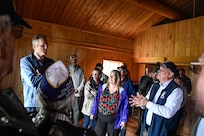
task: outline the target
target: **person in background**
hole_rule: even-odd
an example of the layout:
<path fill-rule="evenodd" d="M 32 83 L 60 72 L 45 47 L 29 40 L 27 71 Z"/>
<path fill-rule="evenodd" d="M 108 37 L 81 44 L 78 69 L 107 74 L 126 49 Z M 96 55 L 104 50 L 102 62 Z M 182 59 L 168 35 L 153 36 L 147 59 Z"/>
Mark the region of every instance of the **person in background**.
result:
<path fill-rule="evenodd" d="M 11 87 L 7 87 L 9 88 L 0 89 L 0 116 L 1 120 L 0 127 L 0 134 L 3 136 L 38 136 L 38 134 L 37 130 L 31 120 L 21 102 Z M 11 73 L 13 69 L 13 63 L 14 47 L 15 39 L 17 36 L 15 32 L 13 31 L 15 27 L 19 27 L 17 26 L 31 28 L 31 26 L 26 22 L 18 15 L 14 9 L 14 4 L 12 0 L 0 0 L 0 81 L 2 81 L 4 77 Z"/>
<path fill-rule="evenodd" d="M 153 69 L 152 68 L 148 68 L 148 72 L 147 75 L 142 76 L 139 82 L 138 91 L 138 92 L 144 96 L 146 96 L 153 84 L 158 82 L 157 77 L 156 78 L 157 74 L 158 69 L 157 68 Z M 141 127 L 142 120 L 143 114 L 144 109 L 143 111 L 143 109 L 139 107 L 139 113 L 138 126 L 136 132 L 134 133 L 138 136 L 140 135 Z"/>
<path fill-rule="evenodd" d="M 92 71 L 92 75 L 90 80 L 86 82 L 84 90 L 84 100 L 82 110 L 82 112 L 84 115 L 83 127 L 86 128 L 88 128 L 94 130 L 95 126 L 95 118 L 94 120 L 90 120 L 90 116 L 92 108 L 92 107 L 96 94 L 97 93 L 99 84 L 102 84 L 102 81 L 100 81 L 101 75 L 101 70 L 97 68 L 96 68 Z"/>
<path fill-rule="evenodd" d="M 141 128 L 141 136 L 175 136 L 179 121 L 179 116 L 180 110 L 183 100 L 183 92 L 179 86 L 175 83 L 173 79 L 177 74 L 177 70 L 176 66 L 173 62 L 167 61 L 162 64 L 163 63 L 159 63 L 160 67 L 157 77 L 159 81 L 159 83 L 154 84 L 151 89 L 145 97 L 139 93 L 138 92 L 136 96 L 132 96 L 130 99 L 131 106 L 142 107 L 144 108 L 143 121 Z"/>
<path fill-rule="evenodd" d="M 29 53 L 31 54 L 20 59 L 20 70 L 21 80 L 23 85 L 24 105 L 30 116 L 32 118 L 36 115 L 37 111 L 36 108 L 40 106 L 36 105 L 36 90 L 40 81 L 42 77 L 42 75 L 45 71 L 47 67 L 48 67 L 55 62 L 52 59 L 45 57 L 47 53 L 48 47 L 48 45 L 47 40 L 45 35 L 37 34 L 39 35 L 35 35 L 32 40 L 32 44 L 33 52 Z"/>
<path fill-rule="evenodd" d="M 72 79 L 74 86 L 75 97 L 72 103 L 73 117 L 74 124 L 75 126 L 79 126 L 80 107 L 80 105 L 82 105 L 83 101 L 82 103 L 82 98 L 81 96 L 83 93 L 84 86 L 85 82 L 85 78 L 84 73 L 83 71 L 77 63 L 77 55 L 73 54 L 71 55 L 70 56 L 70 63 L 67 68 L 69 72 L 71 77 L 72 77 Z"/>
<path fill-rule="evenodd" d="M 103 65 L 101 63 L 97 63 L 95 67 L 96 68 L 100 69 L 102 73 L 100 80 L 104 83 L 107 83 L 108 80 L 108 76 L 105 74 L 104 74 L 102 70 L 103 70 Z"/>
<path fill-rule="evenodd" d="M 136 92 L 132 81 L 128 76 L 128 71 L 125 65 L 124 67 L 123 65 L 119 67 L 118 68 L 118 69 L 121 75 L 121 80 L 120 85 L 124 88 L 126 89 L 128 95 L 128 99 L 129 97 L 130 99 L 131 95 L 136 95 Z M 126 134 L 126 128 L 123 128 L 120 133 L 120 136 L 125 136 Z M 129 104 L 128 108 L 129 106 L 129 111 L 128 115 L 130 116 L 132 113 L 132 108 Z"/>
<path fill-rule="evenodd" d="M 199 59 L 201 70 L 198 75 L 196 82 L 195 89 L 195 110 L 199 113 L 200 117 L 199 117 L 194 125 L 193 130 L 192 128 L 191 136 L 203 136 L 204 124 L 204 98 L 203 100 L 204 94 L 204 81 L 203 83 L 204 79 L 204 52 Z"/>
<path fill-rule="evenodd" d="M 188 102 L 188 93 L 186 88 L 183 84 L 182 80 L 178 77 L 177 76 L 174 80 L 181 88 L 183 92 L 183 98 L 182 107 L 185 107 L 187 102 Z"/>
<path fill-rule="evenodd" d="M 148 72 L 147 75 L 142 76 L 140 79 L 138 88 L 140 93 L 144 96 L 146 96 L 149 91 L 149 90 L 153 84 L 158 82 L 157 75 L 158 68 L 157 70 L 157 68 L 153 69 L 152 68 L 148 68 Z"/>
<path fill-rule="evenodd" d="M 189 95 L 190 94 L 192 89 L 192 86 L 190 78 L 185 75 L 185 69 L 181 68 L 180 70 L 179 68 L 179 77 L 183 83 L 183 84 L 186 88 Z"/>
<path fill-rule="evenodd" d="M 120 86 L 121 77 L 120 76 L 120 72 L 116 70 L 112 70 L 109 78 L 108 83 L 100 85 L 92 108 L 90 119 L 94 119 L 96 116 L 97 118 L 95 129 L 97 136 L 105 136 L 107 132 L 109 136 L 119 136 L 119 134 L 120 130 L 126 127 L 128 119 L 128 97 L 127 92 L 124 88 Z"/>

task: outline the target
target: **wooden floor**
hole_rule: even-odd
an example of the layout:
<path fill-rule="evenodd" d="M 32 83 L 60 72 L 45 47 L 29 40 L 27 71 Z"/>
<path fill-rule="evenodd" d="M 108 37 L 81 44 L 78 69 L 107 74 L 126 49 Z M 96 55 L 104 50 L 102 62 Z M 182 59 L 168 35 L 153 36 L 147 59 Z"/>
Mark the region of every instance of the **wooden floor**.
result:
<path fill-rule="evenodd" d="M 136 118 L 134 117 L 130 117 L 128 123 L 126 134 L 126 136 L 136 136 L 135 132 L 137 128 L 138 124 L 138 122 Z"/>
<path fill-rule="evenodd" d="M 189 100 L 187 104 L 185 109 L 186 109 L 185 115 L 183 119 L 181 120 L 180 125 L 178 129 L 178 136 L 190 136 L 191 132 L 191 131 L 196 120 L 198 116 L 198 115 L 194 110 L 194 104 L 193 100 Z M 135 132 L 137 128 L 138 124 L 137 115 L 137 109 L 134 109 L 135 113 L 132 114 L 134 115 L 130 117 L 129 120 L 127 128 L 127 131 L 126 136 L 136 136 Z"/>

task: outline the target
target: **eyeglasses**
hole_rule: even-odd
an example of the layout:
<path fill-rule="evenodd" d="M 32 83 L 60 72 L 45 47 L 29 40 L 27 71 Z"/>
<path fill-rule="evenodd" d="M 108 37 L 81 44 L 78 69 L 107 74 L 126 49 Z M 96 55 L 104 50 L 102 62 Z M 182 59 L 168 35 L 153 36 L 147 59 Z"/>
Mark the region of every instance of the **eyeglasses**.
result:
<path fill-rule="evenodd" d="M 203 66 L 204 64 L 200 62 L 190 62 L 191 66 L 191 71 L 196 74 L 198 74 L 201 70 L 201 66 Z"/>

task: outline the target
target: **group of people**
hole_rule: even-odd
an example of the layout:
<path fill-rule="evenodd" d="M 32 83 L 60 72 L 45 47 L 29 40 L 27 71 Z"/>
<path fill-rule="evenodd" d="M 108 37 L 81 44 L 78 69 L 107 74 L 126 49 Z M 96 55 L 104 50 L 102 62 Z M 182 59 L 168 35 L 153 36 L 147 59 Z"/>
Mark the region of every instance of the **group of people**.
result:
<path fill-rule="evenodd" d="M 157 72 L 157 82 L 150 83 L 149 90 L 144 97 L 139 91 L 136 95 L 130 79 L 128 71 L 124 65 L 115 70 L 111 71 L 108 79 L 102 74 L 102 70 L 96 66 L 89 80 L 85 85 L 85 79 L 83 71 L 77 63 L 77 55 L 70 55 L 70 65 L 66 68 L 62 62 L 55 62 L 51 59 L 46 57 L 48 46 L 45 35 L 36 35 L 32 40 L 32 46 L 34 51 L 28 56 L 24 57 L 20 60 L 21 76 L 24 89 L 24 106 L 20 101 L 11 88 L 0 89 L 0 116 L 1 120 L 0 127 L 0 134 L 10 136 L 36 136 L 41 135 L 32 122 L 37 122 L 37 127 L 45 133 L 44 128 L 49 126 L 49 124 L 42 126 L 40 124 L 47 120 L 53 123 L 49 130 L 43 135 L 90 135 L 105 136 L 107 132 L 109 136 L 113 136 L 124 135 L 128 120 L 130 106 L 135 106 L 144 109 L 141 122 L 141 136 L 175 136 L 179 121 L 180 111 L 184 101 L 184 93 L 181 86 L 175 77 L 177 76 L 177 69 L 174 63 L 169 61 L 163 63 L 159 63 L 159 68 Z M 31 26 L 26 22 L 15 12 L 12 0 L 0 0 L 0 80 L 12 72 L 14 42 L 15 36 L 11 28 L 19 25 L 31 28 Z M 201 68 L 196 84 L 195 93 L 195 99 L 196 109 L 200 116 L 193 129 L 192 136 L 201 136 L 204 128 L 204 100 L 203 102 L 204 88 L 203 84 L 204 78 L 204 53 L 199 60 Z M 84 114 L 84 119 L 83 128 L 92 128 L 95 132 L 75 126 L 79 126 L 80 100 L 81 93 L 84 92 L 84 101 L 82 111 Z M 64 120 L 69 120 L 67 117 L 67 109 L 71 104 L 74 116 L 74 125 L 72 125 Z M 190 86 L 186 88 L 188 95 L 191 91 L 191 85 L 188 78 L 185 78 L 186 83 Z M 42 116 L 38 113 L 48 114 L 51 116 Z M 41 103 L 36 103 L 37 98 Z M 185 71 L 182 71 L 181 74 L 182 76 Z M 40 110 L 38 111 L 39 106 Z"/>
<path fill-rule="evenodd" d="M 110 136 L 119 136 L 117 135 L 125 136 L 128 119 L 130 112 L 131 108 L 128 102 L 128 98 L 132 95 L 135 95 L 135 89 L 132 81 L 128 76 L 128 71 L 126 66 L 121 66 L 116 69 L 118 70 L 112 70 L 109 77 L 102 72 L 103 67 L 101 63 L 98 63 L 94 69 L 90 78 L 86 83 L 84 91 L 84 101 L 82 109 L 82 113 L 84 114 L 84 121 L 82 126 L 86 128 L 90 128 L 96 132 L 97 136 L 104 136 L 107 134 Z"/>
<path fill-rule="evenodd" d="M 45 126 L 50 126 L 45 123 L 44 126 L 40 124 L 45 122 L 44 119 L 49 117 L 48 113 L 53 114 L 51 118 L 55 118 L 55 121 L 45 120 L 50 123 L 55 124 L 60 115 L 60 119 L 62 119 L 61 113 L 63 113 L 63 120 L 66 119 L 70 121 L 70 119 L 64 117 L 64 115 L 70 116 L 70 110 L 72 114 L 70 118 L 73 118 L 73 125 L 80 128 L 80 113 L 82 112 L 84 115 L 84 121 L 82 127 L 86 128 L 90 128 L 91 130 L 95 131 L 98 136 L 103 136 L 107 133 L 111 136 L 122 134 L 120 135 L 122 136 L 126 134 L 126 129 L 128 117 L 131 113 L 131 108 L 128 102 L 128 98 L 136 94 L 135 91 L 132 80 L 128 76 L 129 72 L 125 66 L 118 67 L 118 69 L 112 71 L 109 77 L 102 72 L 103 68 L 101 63 L 96 64 L 96 65 L 89 80 L 85 83 L 85 79 L 84 72 L 77 63 L 77 55 L 75 54 L 70 55 L 70 63 L 67 67 L 68 75 L 65 75 L 65 77 L 70 76 L 72 81 L 68 86 L 73 86 L 73 90 L 68 91 L 73 93 L 73 97 L 70 99 L 66 98 L 66 102 L 62 102 L 67 103 L 66 110 L 64 106 L 58 106 L 60 102 L 63 105 L 61 100 L 53 99 L 54 96 L 51 96 L 43 93 L 48 91 L 44 87 L 48 85 L 50 90 L 54 89 L 49 86 L 53 80 L 59 78 L 55 76 L 54 79 L 49 79 L 49 69 L 53 69 L 53 66 L 57 72 L 57 69 L 63 69 L 63 67 L 54 67 L 56 64 L 53 59 L 47 58 L 46 56 L 48 48 L 48 44 L 45 35 L 38 34 L 34 36 L 32 40 L 32 45 L 33 51 L 31 54 L 20 59 L 20 70 L 21 78 L 23 86 L 24 102 L 24 106 L 29 114 L 33 121 L 43 134 L 48 133 L 47 131 L 42 131 L 48 129 L 44 127 Z M 67 79 L 68 78 L 62 79 L 63 85 Z M 54 75 L 61 75 L 60 71 L 58 74 L 55 73 Z M 55 87 L 56 93 L 59 87 Z M 62 84 L 59 80 L 57 84 Z M 59 96 L 64 94 L 54 94 Z M 39 104 L 36 100 L 40 101 Z"/>
<path fill-rule="evenodd" d="M 120 134 L 125 136 L 128 117 L 131 112 L 131 108 L 128 102 L 128 98 L 136 94 L 135 91 L 132 80 L 128 76 L 129 72 L 125 66 L 118 67 L 118 69 L 111 72 L 109 77 L 102 72 L 103 68 L 101 63 L 96 64 L 96 65 L 89 80 L 85 83 L 85 78 L 84 73 L 82 69 L 77 63 L 77 55 L 73 54 L 74 55 L 70 55 L 70 63 L 67 67 L 68 74 L 71 78 L 73 83 L 73 89 L 74 95 L 71 104 L 67 104 L 67 111 L 60 111 L 68 114 L 71 109 L 72 113 L 73 119 L 73 124 L 78 127 L 80 127 L 79 119 L 81 111 L 84 115 L 84 119 L 82 127 L 91 129 L 96 132 L 97 136 L 103 136 L 107 133 L 111 136 Z M 32 40 L 33 52 L 29 55 L 21 58 L 20 63 L 21 77 L 23 85 L 24 97 L 24 106 L 27 111 L 32 119 L 39 125 L 39 118 L 45 113 L 38 109 L 43 106 L 37 103 L 36 99 L 40 96 L 36 95 L 39 92 L 42 94 L 42 87 L 45 82 L 42 83 L 43 79 L 48 76 L 46 70 L 51 68 L 55 64 L 53 60 L 46 57 L 48 46 L 46 38 L 44 35 L 35 35 Z M 50 108 L 53 110 L 53 108 L 49 107 L 49 112 L 51 112 Z M 56 113 L 56 106 L 53 111 Z M 41 91 L 38 91 L 37 91 L 39 87 Z M 43 109 L 45 112 L 45 105 Z M 39 113 L 41 114 L 39 117 Z M 43 96 L 46 94 L 41 95 Z"/>

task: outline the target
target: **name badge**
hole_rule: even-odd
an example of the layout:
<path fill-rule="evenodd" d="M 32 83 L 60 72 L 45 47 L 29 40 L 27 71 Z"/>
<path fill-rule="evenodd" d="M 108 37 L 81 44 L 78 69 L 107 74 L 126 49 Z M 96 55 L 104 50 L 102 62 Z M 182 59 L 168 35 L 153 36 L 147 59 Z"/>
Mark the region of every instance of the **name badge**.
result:
<path fill-rule="evenodd" d="M 162 93 L 160 97 L 162 99 L 166 98 L 165 97 L 166 91 L 162 92 Z"/>

